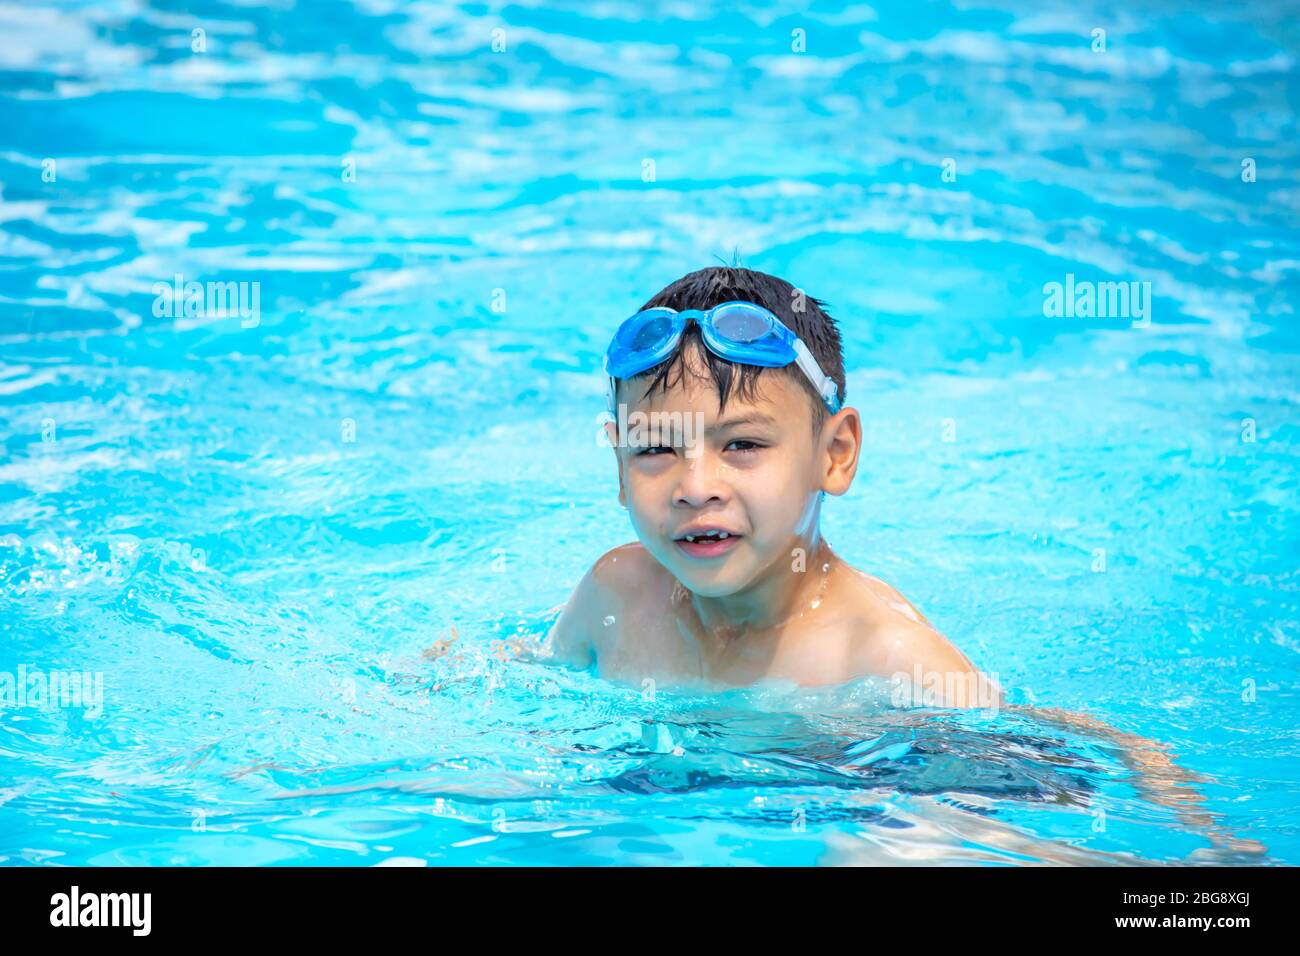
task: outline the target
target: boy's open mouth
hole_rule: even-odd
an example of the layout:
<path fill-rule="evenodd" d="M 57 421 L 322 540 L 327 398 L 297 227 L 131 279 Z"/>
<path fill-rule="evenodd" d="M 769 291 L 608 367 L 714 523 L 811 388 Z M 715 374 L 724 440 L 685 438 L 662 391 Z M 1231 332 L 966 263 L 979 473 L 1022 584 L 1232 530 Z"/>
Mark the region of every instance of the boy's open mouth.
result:
<path fill-rule="evenodd" d="M 710 558 L 726 553 L 735 547 L 742 535 L 722 529 L 714 528 L 702 528 L 680 534 L 673 540 L 679 549 L 690 556 L 698 558 Z"/>

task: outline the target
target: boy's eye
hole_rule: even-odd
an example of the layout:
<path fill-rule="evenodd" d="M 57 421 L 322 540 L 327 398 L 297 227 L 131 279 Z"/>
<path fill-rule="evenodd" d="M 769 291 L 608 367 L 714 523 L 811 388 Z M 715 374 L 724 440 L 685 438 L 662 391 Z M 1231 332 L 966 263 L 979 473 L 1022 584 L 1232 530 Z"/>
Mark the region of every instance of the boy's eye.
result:
<path fill-rule="evenodd" d="M 666 452 L 671 453 L 673 449 L 669 446 L 650 446 L 639 451 L 637 456 L 655 456 L 662 452 Z"/>
<path fill-rule="evenodd" d="M 764 446 L 752 441 L 738 439 L 731 442 L 725 447 L 729 450 L 733 450 L 741 452 L 753 452 L 759 450 Z M 742 447 L 732 447 L 734 446 L 744 446 Z"/>

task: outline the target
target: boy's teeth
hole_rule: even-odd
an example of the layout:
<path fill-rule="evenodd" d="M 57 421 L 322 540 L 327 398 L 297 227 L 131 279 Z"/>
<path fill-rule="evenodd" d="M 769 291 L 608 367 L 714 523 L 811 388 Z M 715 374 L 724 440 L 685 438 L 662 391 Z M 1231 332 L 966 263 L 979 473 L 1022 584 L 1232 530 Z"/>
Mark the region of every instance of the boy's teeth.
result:
<path fill-rule="evenodd" d="M 729 537 L 729 533 L 724 531 L 722 532 L 711 532 L 706 534 L 692 535 L 687 535 L 686 540 L 693 543 L 697 540 L 725 539 Z"/>

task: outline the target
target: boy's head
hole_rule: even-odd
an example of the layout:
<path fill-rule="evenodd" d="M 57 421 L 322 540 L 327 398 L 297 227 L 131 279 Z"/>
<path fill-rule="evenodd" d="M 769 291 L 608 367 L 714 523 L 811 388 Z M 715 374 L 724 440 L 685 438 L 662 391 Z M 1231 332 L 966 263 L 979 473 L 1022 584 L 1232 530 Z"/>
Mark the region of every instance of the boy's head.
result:
<path fill-rule="evenodd" d="M 835 382 L 841 402 L 845 399 L 846 384 L 840 333 L 834 320 L 823 310 L 826 303 L 810 296 L 782 279 L 761 272 L 735 267 L 713 267 L 695 271 L 673 282 L 647 301 L 639 311 L 658 307 L 706 310 L 725 302 L 742 301 L 755 303 L 770 311 L 805 343 L 823 372 Z M 712 353 L 703 343 L 698 325 L 690 324 L 674 352 L 663 363 L 632 379 L 643 391 L 631 398 L 640 398 L 645 392 L 665 389 L 682 377 L 689 356 L 700 359 L 719 397 L 720 414 L 734 395 L 752 400 L 760 377 L 785 376 L 807 393 L 813 431 L 819 432 L 830 412 L 806 376 L 795 363 L 777 369 L 733 363 Z M 628 401 L 630 389 L 619 381 L 616 395 Z"/>
<path fill-rule="evenodd" d="M 616 384 L 615 401 L 625 407 L 626 418 L 608 426 L 619 465 L 620 497 L 644 546 L 689 589 L 713 598 L 734 594 L 771 575 L 788 573 L 799 552 L 816 545 L 821 493 L 842 494 L 851 484 L 860 445 L 860 422 L 855 409 L 843 407 L 834 415 L 797 363 L 775 368 L 736 363 L 713 353 L 702 340 L 698 323 L 689 323 L 673 351 L 657 365 Z M 715 267 L 694 272 L 669 285 L 641 307 L 707 310 L 729 301 L 751 302 L 766 308 L 799 337 L 844 398 L 845 378 L 839 330 L 820 302 L 778 278 L 743 268 Z M 683 540 L 687 533 L 710 528 L 729 533 L 726 541 L 704 545 Z M 635 441 L 617 430 L 639 414 L 650 423 L 644 440 Z"/>

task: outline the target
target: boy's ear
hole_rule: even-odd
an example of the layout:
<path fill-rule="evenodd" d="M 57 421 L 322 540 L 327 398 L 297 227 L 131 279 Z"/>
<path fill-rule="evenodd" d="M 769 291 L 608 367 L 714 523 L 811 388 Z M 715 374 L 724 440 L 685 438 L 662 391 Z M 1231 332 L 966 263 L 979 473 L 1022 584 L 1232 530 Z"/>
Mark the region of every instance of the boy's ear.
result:
<path fill-rule="evenodd" d="M 862 443 L 862 436 L 860 415 L 854 407 L 845 407 L 823 425 L 823 439 L 827 461 L 827 469 L 822 485 L 824 491 L 837 496 L 842 495 L 849 489 L 855 476 Z"/>
<path fill-rule="evenodd" d="M 622 459 L 619 453 L 617 423 L 610 421 L 604 425 L 611 449 L 615 456 L 618 473 L 619 487 L 618 499 L 621 506 L 627 508 Z"/>

